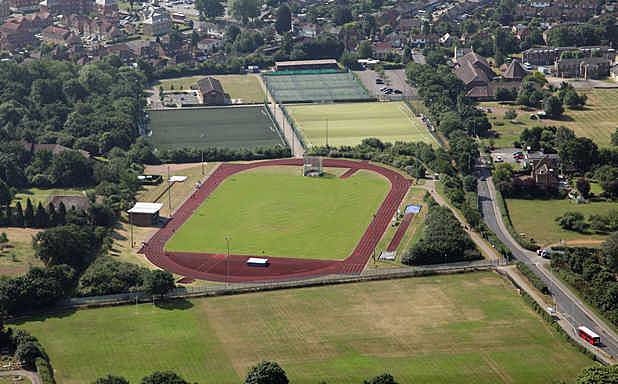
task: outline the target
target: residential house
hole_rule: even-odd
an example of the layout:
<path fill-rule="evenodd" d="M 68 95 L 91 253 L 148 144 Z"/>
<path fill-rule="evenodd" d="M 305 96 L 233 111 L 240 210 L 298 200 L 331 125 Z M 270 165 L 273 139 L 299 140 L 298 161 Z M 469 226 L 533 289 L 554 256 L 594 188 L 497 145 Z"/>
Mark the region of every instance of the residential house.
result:
<path fill-rule="evenodd" d="M 41 10 L 51 13 L 52 15 L 56 15 L 63 14 L 61 15 L 80 14 L 87 14 L 91 12 L 94 8 L 94 3 L 90 0 L 43 0 L 40 4 Z"/>
<path fill-rule="evenodd" d="M 18 20 L 8 20 L 0 26 L 0 49 L 5 50 L 12 51 L 26 46 L 35 44 L 34 33 L 31 27 L 31 24 L 25 17 Z"/>
<path fill-rule="evenodd" d="M 616 56 L 616 52 L 615 49 L 608 46 L 584 46 L 582 47 L 550 47 L 532 48 L 523 52 L 523 62 L 541 66 L 554 65 L 557 60 L 560 59 L 562 52 L 573 51 L 580 52 L 582 56 L 601 56 L 613 62 Z"/>
<path fill-rule="evenodd" d="M 118 10 L 118 5 L 117 0 L 96 0 L 95 3 L 96 9 L 99 14 L 106 16 L 113 16 L 117 14 Z"/>
<path fill-rule="evenodd" d="M 159 7 L 150 7 L 145 14 L 146 16 L 143 22 L 143 29 L 145 34 L 152 36 L 161 36 L 167 34 L 171 30 L 172 24 L 171 18 L 168 11 L 166 9 Z"/>
<path fill-rule="evenodd" d="M 222 39 L 210 38 L 207 37 L 202 39 L 198 41 L 197 48 L 200 51 L 204 53 L 209 54 L 223 47 L 223 41 Z"/>
<path fill-rule="evenodd" d="M 556 62 L 554 68 L 556 75 L 563 77 L 571 77 L 587 79 L 597 79 L 609 76 L 610 72 L 611 61 L 603 57 L 586 57 L 582 58 L 573 58 L 561 59 Z"/>
<path fill-rule="evenodd" d="M 207 77 L 198 81 L 197 85 L 200 92 L 202 96 L 203 104 L 208 105 L 224 105 L 228 103 L 229 97 L 224 91 L 220 81 L 212 77 Z"/>
<path fill-rule="evenodd" d="M 16 13 L 37 11 L 41 8 L 39 4 L 40 0 L 9 0 L 9 6 L 11 11 Z"/>
<path fill-rule="evenodd" d="M 81 44 L 81 39 L 75 33 L 71 32 L 68 28 L 57 26 L 52 25 L 44 29 L 41 34 L 41 37 L 43 41 L 49 44 L 55 45 L 74 46 Z"/>
<path fill-rule="evenodd" d="M 536 184 L 542 187 L 554 187 L 558 185 L 560 180 L 559 178 L 560 170 L 560 157 L 556 154 L 546 154 L 539 152 L 535 152 L 533 153 L 529 153 L 525 155 L 524 164 L 530 167 L 531 171 L 531 177 L 535 180 Z"/>
<path fill-rule="evenodd" d="M 145 59 L 151 59 L 159 57 L 159 44 L 152 40 L 133 40 L 126 43 L 126 44 L 130 52 L 133 56 Z"/>
<path fill-rule="evenodd" d="M 11 13 L 11 12 L 8 0 L 0 0 L 0 23 L 3 23 L 8 17 Z"/>
<path fill-rule="evenodd" d="M 297 35 L 301 37 L 313 39 L 317 37 L 320 31 L 320 27 L 316 24 L 312 23 L 301 23 L 301 24 L 297 26 L 293 26 L 293 30 L 297 33 Z"/>

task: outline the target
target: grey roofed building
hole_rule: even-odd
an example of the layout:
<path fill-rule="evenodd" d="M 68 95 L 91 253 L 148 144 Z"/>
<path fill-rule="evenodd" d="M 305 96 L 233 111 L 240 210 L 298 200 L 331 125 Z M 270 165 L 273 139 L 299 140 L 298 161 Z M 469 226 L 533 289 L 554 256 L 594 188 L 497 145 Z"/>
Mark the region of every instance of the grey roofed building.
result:
<path fill-rule="evenodd" d="M 472 51 L 466 54 L 456 61 L 454 74 L 468 86 L 470 87 L 488 85 L 490 81 L 494 79 L 496 75 L 493 71 L 490 66 L 484 58 Z"/>
<path fill-rule="evenodd" d="M 513 60 L 508 66 L 502 75 L 503 79 L 518 81 L 522 80 L 528 73 L 521 64 L 518 60 Z"/>

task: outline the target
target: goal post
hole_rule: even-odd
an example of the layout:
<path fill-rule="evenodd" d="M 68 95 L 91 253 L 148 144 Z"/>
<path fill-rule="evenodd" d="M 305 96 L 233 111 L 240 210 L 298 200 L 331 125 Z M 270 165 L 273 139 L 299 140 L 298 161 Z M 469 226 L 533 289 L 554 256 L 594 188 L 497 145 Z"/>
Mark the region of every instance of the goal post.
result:
<path fill-rule="evenodd" d="M 304 155 L 303 158 L 303 176 L 323 176 L 323 158 L 320 156 L 314 156 Z"/>

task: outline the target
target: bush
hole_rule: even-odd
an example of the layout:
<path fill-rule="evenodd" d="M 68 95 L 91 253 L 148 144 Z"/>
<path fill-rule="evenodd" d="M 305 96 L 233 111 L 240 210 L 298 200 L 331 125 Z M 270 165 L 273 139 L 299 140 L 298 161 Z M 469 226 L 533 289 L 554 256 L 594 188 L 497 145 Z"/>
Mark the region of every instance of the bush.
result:
<path fill-rule="evenodd" d="M 35 361 L 35 365 L 36 371 L 39 376 L 41 380 L 42 384 L 55 384 L 55 380 L 53 375 L 53 371 L 49 361 L 43 358 L 37 358 Z"/>
<path fill-rule="evenodd" d="M 587 228 L 588 224 L 586 222 L 584 217 L 582 213 L 576 212 L 572 212 L 568 211 L 570 212 L 566 212 L 561 216 L 555 219 L 563 229 L 572 230 L 578 232 L 584 232 Z"/>
<path fill-rule="evenodd" d="M 123 293 L 138 289 L 143 285 L 145 275 L 149 273 L 147 269 L 134 264 L 119 262 L 107 257 L 103 257 L 98 259 L 89 267 L 85 271 L 81 277 L 78 286 L 78 294 L 84 296 L 94 296 Z"/>
<path fill-rule="evenodd" d="M 506 111 L 504 115 L 504 118 L 508 120 L 512 120 L 516 118 L 517 116 L 516 110 L 510 109 Z"/>
<path fill-rule="evenodd" d="M 542 293 L 548 295 L 550 294 L 549 288 L 547 286 L 527 265 L 522 262 L 517 261 L 516 265 L 517 269 L 530 281 L 530 283 Z"/>

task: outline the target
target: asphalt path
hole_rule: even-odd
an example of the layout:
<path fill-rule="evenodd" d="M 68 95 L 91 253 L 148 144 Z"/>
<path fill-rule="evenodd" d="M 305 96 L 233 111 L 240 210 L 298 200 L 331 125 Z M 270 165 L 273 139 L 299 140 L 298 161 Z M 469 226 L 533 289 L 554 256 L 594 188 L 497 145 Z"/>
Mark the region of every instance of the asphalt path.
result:
<path fill-rule="evenodd" d="M 32 384 L 42 384 L 42 382 L 39 376 L 36 372 L 34 372 L 23 370 L 13 370 L 11 371 L 0 371 L 0 377 L 8 377 L 19 376 L 28 378 Z"/>
<path fill-rule="evenodd" d="M 618 355 L 618 338 L 611 328 L 607 325 L 578 298 L 556 277 L 548 270 L 547 261 L 539 256 L 534 252 L 522 248 L 511 236 L 504 224 L 495 200 L 495 190 L 490 177 L 490 171 L 484 167 L 479 170 L 480 174 L 478 189 L 479 202 L 482 215 L 484 220 L 489 227 L 505 245 L 509 248 L 516 259 L 526 264 L 548 287 L 554 299 L 559 313 L 570 324 L 574 331 L 578 326 L 585 325 L 601 336 L 601 350 L 613 357 Z"/>

